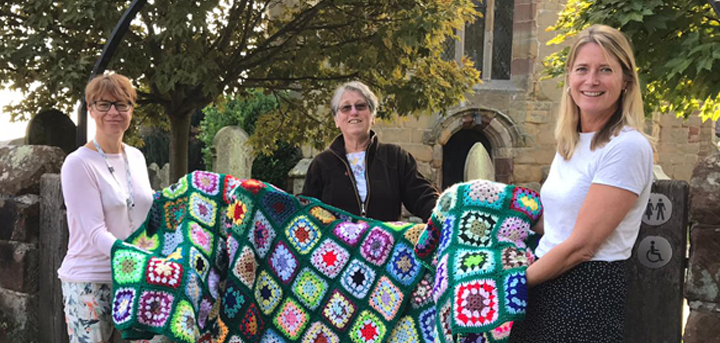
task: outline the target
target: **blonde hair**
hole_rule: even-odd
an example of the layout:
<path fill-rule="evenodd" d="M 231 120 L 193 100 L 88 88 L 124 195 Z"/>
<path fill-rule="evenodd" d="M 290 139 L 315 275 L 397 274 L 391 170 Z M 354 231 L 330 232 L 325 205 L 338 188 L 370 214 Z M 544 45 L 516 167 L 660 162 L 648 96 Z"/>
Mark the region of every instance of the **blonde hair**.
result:
<path fill-rule="evenodd" d="M 99 98 L 105 95 L 110 96 L 119 101 L 127 101 L 134 104 L 137 98 L 137 94 L 129 79 L 123 75 L 117 74 L 107 74 L 103 75 L 99 75 L 92 79 L 87 85 L 85 89 L 86 104 L 91 104 L 101 99 Z"/>
<path fill-rule="evenodd" d="M 579 49 L 586 44 L 595 43 L 603 50 L 608 58 L 614 57 L 622 67 L 623 80 L 627 85 L 620 95 L 618 108 L 604 126 L 595 135 L 591 143 L 591 150 L 602 147 L 614 136 L 618 135 L 621 129 L 626 126 L 633 128 L 647 137 L 652 144 L 652 139 L 644 133 L 643 127 L 645 118 L 642 98 L 634 55 L 632 46 L 628 38 L 621 32 L 611 27 L 603 25 L 592 25 L 579 33 L 577 40 L 571 47 L 566 60 L 565 71 L 565 84 L 569 85 L 570 71 L 576 59 Z M 558 120 L 555 131 L 558 152 L 565 160 L 569 160 L 572 156 L 579 140 L 580 115 L 578 106 L 567 92 L 563 92 Z"/>

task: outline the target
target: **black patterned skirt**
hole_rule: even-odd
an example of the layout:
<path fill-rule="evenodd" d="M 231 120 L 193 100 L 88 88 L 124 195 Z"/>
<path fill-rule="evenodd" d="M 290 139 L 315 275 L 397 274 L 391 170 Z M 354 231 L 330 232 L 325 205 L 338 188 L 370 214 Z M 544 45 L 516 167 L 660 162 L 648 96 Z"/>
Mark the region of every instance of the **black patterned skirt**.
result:
<path fill-rule="evenodd" d="M 582 263 L 557 278 L 541 284 L 529 290 L 529 295 L 526 320 L 514 322 L 510 338 L 510 343 L 573 343 L 577 342 L 610 343 L 622 342 L 627 290 L 627 283 L 625 261 L 608 262 L 591 261 Z"/>

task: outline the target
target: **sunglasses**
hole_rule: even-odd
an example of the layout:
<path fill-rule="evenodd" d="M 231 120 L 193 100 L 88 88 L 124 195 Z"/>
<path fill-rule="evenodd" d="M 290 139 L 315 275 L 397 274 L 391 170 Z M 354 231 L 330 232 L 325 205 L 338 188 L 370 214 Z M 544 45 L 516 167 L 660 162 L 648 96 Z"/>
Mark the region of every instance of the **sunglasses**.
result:
<path fill-rule="evenodd" d="M 339 108 L 339 111 L 345 114 L 351 112 L 352 108 L 354 107 L 357 112 L 361 112 L 369 108 L 367 103 L 358 103 L 360 104 L 350 105 L 352 104 L 345 105 Z"/>

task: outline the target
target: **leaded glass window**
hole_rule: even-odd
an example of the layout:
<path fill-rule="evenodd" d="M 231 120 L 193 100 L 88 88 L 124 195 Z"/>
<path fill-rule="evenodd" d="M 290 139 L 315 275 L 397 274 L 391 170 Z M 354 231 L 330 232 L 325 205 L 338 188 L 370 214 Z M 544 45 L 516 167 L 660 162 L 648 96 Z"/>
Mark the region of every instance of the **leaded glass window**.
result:
<path fill-rule="evenodd" d="M 494 23 L 492 51 L 492 79 L 510 79 L 512 55 L 512 41 L 513 35 L 512 30 L 513 24 L 514 0 L 499 0 L 495 1 L 494 16 Z"/>
<path fill-rule="evenodd" d="M 475 0 L 475 10 L 483 15 L 479 17 L 472 23 L 467 23 L 465 29 L 464 54 L 468 56 L 474 63 L 475 68 L 482 73 L 483 69 L 483 55 L 485 44 L 485 17 L 487 5 L 483 2 Z"/>

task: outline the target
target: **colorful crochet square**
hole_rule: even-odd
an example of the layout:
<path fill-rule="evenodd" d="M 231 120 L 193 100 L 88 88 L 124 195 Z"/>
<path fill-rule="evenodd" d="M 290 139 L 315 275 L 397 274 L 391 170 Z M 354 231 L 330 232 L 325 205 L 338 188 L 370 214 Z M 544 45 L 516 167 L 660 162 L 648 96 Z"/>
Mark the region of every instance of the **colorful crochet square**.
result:
<path fill-rule="evenodd" d="M 285 284 L 289 284 L 299 269 L 299 264 L 297 259 L 285 243 L 280 240 L 272 252 L 268 262 L 271 269 L 280 280 Z"/>
<path fill-rule="evenodd" d="M 310 214 L 323 224 L 327 225 L 331 223 L 337 219 L 332 213 L 322 208 L 323 207 L 315 206 L 317 207 L 313 207 L 310 211 Z"/>
<path fill-rule="evenodd" d="M 270 314 L 280 302 L 283 296 L 283 292 L 279 285 L 266 271 L 262 271 L 259 276 L 257 284 L 255 287 L 255 298 L 260 308 L 264 314 Z"/>
<path fill-rule="evenodd" d="M 395 247 L 390 260 L 386 267 L 388 274 L 404 286 L 408 286 L 414 283 L 416 279 L 420 274 L 421 268 L 419 261 L 415 258 L 413 250 L 407 243 L 398 243 Z"/>
<path fill-rule="evenodd" d="M 147 221 L 124 242 L 116 242 L 112 250 L 113 287 L 112 318 L 128 341 L 159 333 L 176 342 L 300 342 L 304 343 L 375 342 L 422 343 L 460 341 L 507 342 L 512 321 L 523 318 L 527 301 L 526 268 L 535 259 L 527 245 L 533 220 L 532 192 L 515 191 L 520 188 L 483 181 L 454 185 L 442 195 L 428 225 L 397 222 L 385 223 L 343 212 L 311 198 L 295 197 L 259 180 L 247 180 L 206 172 L 193 172 L 157 194 Z"/>
<path fill-rule="evenodd" d="M 485 212 L 476 210 L 468 210 L 461 215 L 460 222 L 460 226 L 458 234 L 459 242 L 466 245 L 481 247 L 487 247 L 492 243 L 491 238 L 491 232 L 498 219 L 498 217 Z"/>
<path fill-rule="evenodd" d="M 328 286 L 327 282 L 309 268 L 304 268 L 298 275 L 292 287 L 292 291 L 305 306 L 312 310 L 317 309 L 327 290 Z"/>
<path fill-rule="evenodd" d="M 453 272 L 459 277 L 488 274 L 494 272 L 496 265 L 493 251 L 489 249 L 459 249 L 455 258 L 454 268 Z"/>
<path fill-rule="evenodd" d="M 147 254 L 130 250 L 123 250 L 114 255 L 112 261 L 112 266 L 114 274 L 113 276 L 117 283 L 123 285 L 123 284 L 136 283 L 142 280 L 146 263 L 148 258 Z"/>
<path fill-rule="evenodd" d="M 174 297 L 171 293 L 159 291 L 143 291 L 140 297 L 138 308 L 138 323 L 153 327 L 164 327 L 171 313 Z"/>
<path fill-rule="evenodd" d="M 173 184 L 166 188 L 162 190 L 163 196 L 169 199 L 175 199 L 181 196 L 185 195 L 185 194 L 188 189 L 187 177 L 182 177 L 184 178 L 179 179 L 177 183 Z"/>
<path fill-rule="evenodd" d="M 370 306 L 381 314 L 385 319 L 389 321 L 393 319 L 397 313 L 401 304 L 404 296 L 400 289 L 396 286 L 387 277 L 381 276 L 369 299 Z"/>
<path fill-rule="evenodd" d="M 144 232 L 135 238 L 132 242 L 132 244 L 144 250 L 149 251 L 153 251 L 160 246 L 160 242 L 159 235 L 155 234 L 156 235 L 149 236 Z"/>
<path fill-rule="evenodd" d="M 425 310 L 419 315 L 418 319 L 420 330 L 421 335 L 425 343 L 433 343 L 435 335 L 434 336 L 435 328 L 436 310 L 433 306 Z"/>
<path fill-rule="evenodd" d="M 236 260 L 233 270 L 233 275 L 238 278 L 243 285 L 251 290 L 255 282 L 255 278 L 256 272 L 258 265 L 256 260 L 252 249 L 248 246 L 244 246 L 242 251 Z"/>
<path fill-rule="evenodd" d="M 351 340 L 356 343 L 374 343 L 383 342 L 387 329 L 380 319 L 369 311 L 366 310 L 360 313 L 358 318 L 351 330 L 350 335 Z"/>
<path fill-rule="evenodd" d="M 463 193 L 464 205 L 485 207 L 500 210 L 503 205 L 505 185 L 485 180 L 475 180 L 465 185 L 464 191 Z"/>
<path fill-rule="evenodd" d="M 505 276 L 504 284 L 505 290 L 505 310 L 513 314 L 525 313 L 528 297 L 526 283 L 526 278 L 524 273 L 516 272 L 517 273 L 512 273 Z"/>
<path fill-rule="evenodd" d="M 209 199 L 197 193 L 193 193 L 190 198 L 190 213 L 192 217 L 199 222 L 207 226 L 213 227 L 215 224 L 217 210 L 217 206 L 215 201 Z"/>
<path fill-rule="evenodd" d="M 199 171 L 192 174 L 192 186 L 196 189 L 206 194 L 206 195 L 213 196 L 217 195 L 220 190 L 220 178 L 219 174 L 207 172 Z"/>
<path fill-rule="evenodd" d="M 362 236 L 369 227 L 366 222 L 355 223 L 346 221 L 340 223 L 334 228 L 333 233 L 343 242 L 353 248 L 359 241 Z"/>
<path fill-rule="evenodd" d="M 461 283 L 455 288 L 455 298 L 457 302 L 455 303 L 454 316 L 456 324 L 465 327 L 482 327 L 494 324 L 498 319 L 499 306 L 498 293 L 494 280 L 486 279 L 471 282 Z"/>
<path fill-rule="evenodd" d="M 297 339 L 303 331 L 309 320 L 308 313 L 295 301 L 291 298 L 287 298 L 277 313 L 273 320 L 276 327 L 280 331 L 287 337 L 293 340 Z"/>
<path fill-rule="evenodd" d="M 260 258 L 264 258 L 275 238 L 276 232 L 261 211 L 257 211 L 254 220 L 254 224 L 250 231 L 250 241 L 257 251 Z"/>
<path fill-rule="evenodd" d="M 200 334 L 195 317 L 195 312 L 192 306 L 187 301 L 181 300 L 175 307 L 170 326 L 170 331 L 174 334 L 174 338 L 182 342 L 193 343 L 198 341 Z"/>
<path fill-rule="evenodd" d="M 264 322 L 254 304 L 250 304 L 240 324 L 240 332 L 247 340 L 251 341 L 257 341 L 263 331 L 264 327 Z"/>
<path fill-rule="evenodd" d="M 377 266 L 382 265 L 390 254 L 392 248 L 394 244 L 394 239 L 392 235 L 379 227 L 374 227 L 365 238 L 360 248 L 361 255 L 369 262 Z"/>
<path fill-rule="evenodd" d="M 250 219 L 247 215 L 252 212 L 252 207 L 251 203 L 247 199 L 247 198 L 241 195 L 237 195 L 232 203 L 228 207 L 227 216 L 230 220 L 232 224 L 232 231 L 239 235 L 242 234 L 245 230 L 247 223 Z"/>
<path fill-rule="evenodd" d="M 301 342 L 304 343 L 340 343 L 338 336 L 330 329 L 321 322 L 315 322 L 311 324 Z"/>
<path fill-rule="evenodd" d="M 357 309 L 357 307 L 353 301 L 338 290 L 334 290 L 331 294 L 321 313 L 324 318 L 337 329 L 342 331 L 346 329 Z"/>
<path fill-rule="evenodd" d="M 412 316 L 405 316 L 399 321 L 391 333 L 389 339 L 388 343 L 415 343 L 420 342 L 420 338 L 414 323 Z"/>
<path fill-rule="evenodd" d="M 226 176 L 225 181 L 223 188 L 223 202 L 227 204 L 232 203 L 233 199 L 231 198 L 234 193 L 235 187 L 239 186 L 243 180 L 241 180 L 232 176 Z"/>
<path fill-rule="evenodd" d="M 288 239 L 292 246 L 302 255 L 308 254 L 311 250 L 321 239 L 321 231 L 307 216 L 299 216 L 294 219 L 291 222 L 288 226 L 285 232 Z"/>
<path fill-rule="evenodd" d="M 181 198 L 174 201 L 167 201 L 163 207 L 165 227 L 170 231 L 174 231 L 184 219 L 186 212 L 187 201 L 185 198 Z"/>
<path fill-rule="evenodd" d="M 518 187 L 513 191 L 513 195 L 510 206 L 511 209 L 519 211 L 530 217 L 533 222 L 536 222 L 542 214 L 542 208 L 539 194 L 534 190 Z"/>
<path fill-rule="evenodd" d="M 262 189 L 266 188 L 266 185 L 262 182 L 257 180 L 251 179 L 242 180 L 242 181 L 240 185 L 246 190 L 252 193 L 252 194 L 257 195 Z"/>
<path fill-rule="evenodd" d="M 264 207 L 264 211 L 275 227 L 281 227 L 286 220 L 291 217 L 293 213 L 297 210 L 296 200 L 292 198 L 287 194 L 274 191 L 266 192 L 262 200 L 262 204 Z"/>
<path fill-rule="evenodd" d="M 151 257 L 148 263 L 146 279 L 148 284 L 159 285 L 171 288 L 176 288 L 179 286 L 183 271 L 182 265 L 178 263 L 164 260 L 155 257 Z"/>
<path fill-rule="evenodd" d="M 193 269 L 197 274 L 201 276 L 202 280 L 206 278 L 209 272 L 210 266 L 208 261 L 198 250 L 191 246 L 190 251 L 190 262 Z"/>
<path fill-rule="evenodd" d="M 260 343 L 284 343 L 287 342 L 283 339 L 281 335 L 277 333 L 272 329 L 267 329 L 262 337 L 260 341 Z"/>
<path fill-rule="evenodd" d="M 326 276 L 332 279 L 336 277 L 349 260 L 350 255 L 348 251 L 332 240 L 327 239 L 312 253 L 311 262 L 315 268 Z"/>
<path fill-rule="evenodd" d="M 136 290 L 131 288 L 120 288 L 115 291 L 112 309 L 112 313 L 113 321 L 116 325 L 121 325 L 131 320 L 132 318 L 132 310 L 134 306 L 136 295 Z"/>
<path fill-rule="evenodd" d="M 341 283 L 349 293 L 359 299 L 363 299 L 367 294 L 375 278 L 376 274 L 372 267 L 356 259 L 351 261 L 347 268 L 345 270 L 341 277 Z"/>

